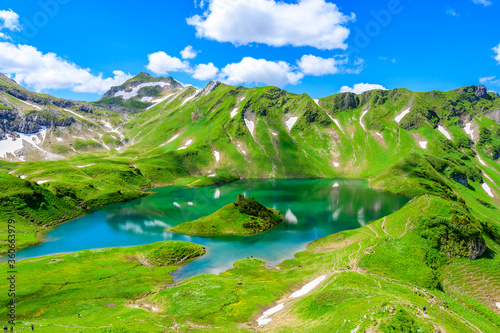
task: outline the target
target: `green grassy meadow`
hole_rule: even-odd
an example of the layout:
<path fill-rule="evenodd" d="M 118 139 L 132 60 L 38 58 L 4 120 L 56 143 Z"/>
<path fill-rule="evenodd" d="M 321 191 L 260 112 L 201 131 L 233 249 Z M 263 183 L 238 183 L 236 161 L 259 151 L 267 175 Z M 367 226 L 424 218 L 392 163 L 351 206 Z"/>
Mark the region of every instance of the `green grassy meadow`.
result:
<path fill-rule="evenodd" d="M 7 220 L 16 220 L 18 249 L 37 244 L 36 232 L 83 215 L 86 210 L 147 195 L 146 190 L 168 185 L 209 186 L 249 178 L 321 178 L 338 177 L 367 179 L 372 188 L 414 198 L 398 212 L 359 228 L 313 241 L 304 251 L 272 268 L 258 258 L 235 262 L 233 268 L 222 273 L 197 276 L 172 284 L 171 274 L 179 262 L 199 258 L 205 250 L 193 244 L 168 242 L 130 248 L 95 250 L 24 260 L 18 263 L 19 276 L 18 325 L 26 329 L 32 324 L 41 332 L 373 332 L 500 332 L 500 257 L 500 221 L 498 217 L 500 200 L 500 126 L 489 118 L 489 112 L 500 108 L 500 96 L 493 93 L 478 98 L 473 86 L 446 92 L 417 93 L 404 89 L 333 95 L 316 101 L 305 95 L 292 94 L 274 87 L 242 88 L 220 84 L 212 92 L 194 97 L 195 87 L 186 88 L 157 105 L 126 115 L 101 110 L 87 117 L 93 121 L 84 125 L 97 128 L 95 123 L 107 118 L 121 135 L 107 137 L 109 151 L 85 139 L 74 145 L 63 141 L 54 149 L 66 155 L 64 160 L 52 161 L 0 162 L 0 237 L 7 240 Z M 207 227 L 217 233 L 243 233 L 244 217 L 231 206 L 188 226 L 182 232 L 203 234 Z M 289 297 L 304 285 L 324 275 L 325 280 L 308 293 L 296 298 Z M 284 305 L 265 326 L 259 326 L 256 320 L 279 303 Z M 464 132 L 466 122 L 474 125 L 474 138 Z M 412 109 L 399 123 L 394 120 L 407 108 Z M 0 253 L 6 253 L 9 244 L 2 242 Z M 449 133 L 451 140 L 438 130 L 439 125 Z M 5 306 L 0 309 L 0 316 L 6 316 Z M 288 124 L 297 117 L 293 128 Z"/>

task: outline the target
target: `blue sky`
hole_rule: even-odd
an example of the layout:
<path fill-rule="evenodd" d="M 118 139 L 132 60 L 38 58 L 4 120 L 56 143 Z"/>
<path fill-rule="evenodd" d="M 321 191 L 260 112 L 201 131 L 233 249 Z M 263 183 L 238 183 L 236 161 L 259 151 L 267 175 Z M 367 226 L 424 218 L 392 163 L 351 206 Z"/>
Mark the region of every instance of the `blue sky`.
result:
<path fill-rule="evenodd" d="M 119 84 L 132 75 L 145 71 L 154 75 L 171 76 L 182 82 L 202 87 L 212 78 L 236 85 L 277 85 L 291 92 L 307 93 L 313 97 L 322 97 L 341 91 L 361 91 L 372 88 L 407 88 L 418 91 L 449 90 L 463 86 L 483 83 L 491 90 L 500 92 L 500 23 L 498 19 L 500 0 L 456 0 L 452 1 L 406 0 L 291 0 L 279 2 L 272 0 L 227 0 L 143 1 L 47 0 L 33 1 L 3 0 L 0 9 L 0 71 L 9 75 L 28 88 L 66 98 L 96 100 L 111 85 Z M 179 53 L 189 45 L 197 52 L 184 59 Z"/>

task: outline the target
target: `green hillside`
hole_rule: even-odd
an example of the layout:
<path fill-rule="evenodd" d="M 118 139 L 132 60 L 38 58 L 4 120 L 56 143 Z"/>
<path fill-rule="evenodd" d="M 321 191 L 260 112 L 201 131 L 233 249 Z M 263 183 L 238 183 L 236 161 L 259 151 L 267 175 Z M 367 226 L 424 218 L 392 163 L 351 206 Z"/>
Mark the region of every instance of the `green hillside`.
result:
<path fill-rule="evenodd" d="M 500 96 L 478 85 L 445 92 L 414 92 L 404 89 L 368 91 L 362 94 L 342 93 L 315 100 L 305 94 L 293 94 L 275 87 L 242 88 L 211 82 L 204 89 L 182 87 L 131 113 L 111 110 L 109 104 L 103 103 L 91 114 L 72 109 L 88 120 L 75 116 L 77 123 L 70 126 L 48 125 L 43 149 L 60 152 L 62 159 L 50 161 L 43 157 L 23 162 L 11 156 L 0 163 L 0 235 L 6 240 L 8 218 L 18 221 L 18 248 L 36 244 L 35 232 L 79 216 L 87 209 L 143 196 L 146 189 L 169 185 L 204 186 L 227 183 L 242 178 L 317 178 L 339 177 L 367 179 L 371 187 L 413 197 L 400 211 L 361 228 L 314 241 L 302 252 L 273 268 L 258 260 L 245 260 L 234 263 L 234 268 L 218 275 L 208 274 L 191 278 L 169 287 L 157 285 L 156 270 L 141 265 L 142 289 L 128 289 L 109 296 L 100 288 L 59 290 L 60 285 L 27 288 L 22 296 L 30 300 L 30 308 L 19 316 L 23 324 L 36 323 L 39 331 L 75 332 L 75 328 L 98 332 L 188 331 L 193 332 L 330 332 L 332 327 L 341 332 L 500 332 L 500 263 L 497 255 L 500 250 L 499 200 L 500 196 L 500 125 Z M 59 262 L 58 280 L 62 284 L 73 282 L 69 267 L 84 260 L 76 258 Z M 263 328 L 256 322 L 265 311 L 283 303 L 283 307 Z M 307 283 L 322 277 L 318 287 L 297 298 L 288 297 Z M 77 305 L 92 315 L 75 325 L 73 316 Z M 139 84 L 158 81 L 138 76 L 129 83 Z M 155 304 L 158 310 L 133 308 L 133 304 Z M 113 319 L 95 314 L 113 309 Z M 35 267 L 42 259 L 32 259 L 24 264 Z M 65 109 L 54 107 L 48 111 L 56 115 Z M 104 305 L 110 302 L 118 304 L 109 309 Z M 7 243 L 2 243 L 1 252 L 6 253 Z M 58 260 L 61 256 L 52 256 L 43 260 Z"/>
<path fill-rule="evenodd" d="M 265 207 L 259 203 L 253 198 L 247 199 L 240 193 L 236 202 L 230 203 L 214 213 L 191 222 L 184 222 L 168 230 L 170 231 L 184 234 L 195 235 L 228 235 L 232 234 L 241 235 L 251 235 L 261 233 L 269 230 L 273 228 L 283 221 L 280 212 Z"/>

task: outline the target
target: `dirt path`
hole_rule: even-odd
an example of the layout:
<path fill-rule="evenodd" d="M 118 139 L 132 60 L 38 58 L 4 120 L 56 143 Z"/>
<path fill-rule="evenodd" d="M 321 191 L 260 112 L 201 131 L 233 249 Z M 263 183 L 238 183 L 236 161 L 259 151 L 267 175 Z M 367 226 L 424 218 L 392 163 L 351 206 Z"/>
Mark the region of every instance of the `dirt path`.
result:
<path fill-rule="evenodd" d="M 373 232 L 375 233 L 375 237 L 378 238 L 379 236 L 379 235 L 376 230 L 375 231 L 373 227 L 372 229 L 372 224 L 368 224 L 370 225 L 367 225 L 368 229 L 369 229 Z"/>

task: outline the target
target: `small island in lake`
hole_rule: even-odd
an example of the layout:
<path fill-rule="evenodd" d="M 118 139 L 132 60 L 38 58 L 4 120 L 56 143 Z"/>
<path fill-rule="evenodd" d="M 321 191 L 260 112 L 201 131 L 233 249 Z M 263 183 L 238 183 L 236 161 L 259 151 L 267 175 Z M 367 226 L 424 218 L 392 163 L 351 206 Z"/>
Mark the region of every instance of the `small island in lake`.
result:
<path fill-rule="evenodd" d="M 229 204 L 212 214 L 190 222 L 184 222 L 168 230 L 170 231 L 184 234 L 209 236 L 216 235 L 253 235 L 267 231 L 275 227 L 283 221 L 280 212 L 263 206 L 253 198 L 246 199 L 243 194 L 239 194 L 237 201 Z"/>

